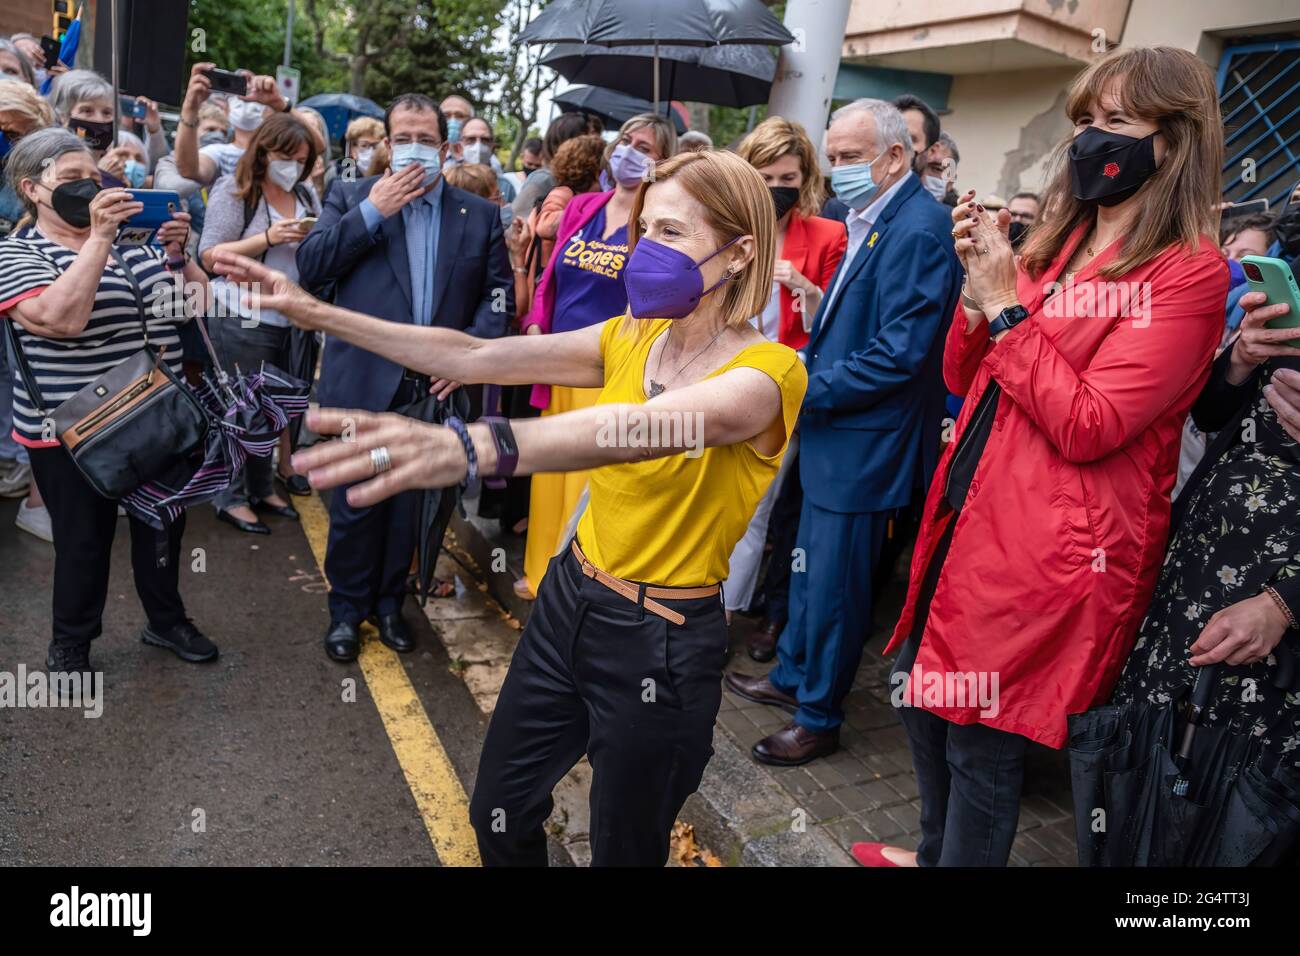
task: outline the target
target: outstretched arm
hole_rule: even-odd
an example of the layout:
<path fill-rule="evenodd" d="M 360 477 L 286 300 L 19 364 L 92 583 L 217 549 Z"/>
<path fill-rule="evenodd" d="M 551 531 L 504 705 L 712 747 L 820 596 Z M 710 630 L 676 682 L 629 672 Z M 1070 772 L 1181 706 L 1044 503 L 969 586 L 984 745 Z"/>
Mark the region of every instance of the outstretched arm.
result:
<path fill-rule="evenodd" d="M 661 457 L 747 441 L 764 457 L 778 453 L 785 441 L 781 388 L 770 376 L 754 368 L 741 367 L 690 386 L 663 394 L 643 404 L 604 404 L 557 415 L 511 422 L 520 456 L 514 474 L 582 470 L 609 464 Z M 453 430 L 393 414 L 337 409 L 317 409 L 308 413 L 308 425 L 315 433 L 342 437 L 294 455 L 294 467 L 318 489 L 358 483 L 345 492 L 350 505 L 365 507 L 408 489 L 452 486 L 466 477 L 468 461 L 463 445 Z M 480 474 L 494 474 L 498 461 L 488 425 L 476 422 L 467 428 L 474 445 Z M 382 446 L 388 450 L 392 469 L 376 476 L 370 452 Z M 518 339 L 561 337 L 553 335 Z"/>
<path fill-rule="evenodd" d="M 486 340 L 452 329 L 414 326 L 382 320 L 320 301 L 280 273 L 255 260 L 217 248 L 212 257 L 215 270 L 234 281 L 253 287 L 245 295 L 256 316 L 258 308 L 274 308 L 300 328 L 322 331 L 429 377 L 470 384 L 489 382 L 503 385 L 540 383 L 576 387 L 600 387 L 605 379 L 599 339 L 603 323 L 572 332 L 543 336 L 516 336 Z"/>

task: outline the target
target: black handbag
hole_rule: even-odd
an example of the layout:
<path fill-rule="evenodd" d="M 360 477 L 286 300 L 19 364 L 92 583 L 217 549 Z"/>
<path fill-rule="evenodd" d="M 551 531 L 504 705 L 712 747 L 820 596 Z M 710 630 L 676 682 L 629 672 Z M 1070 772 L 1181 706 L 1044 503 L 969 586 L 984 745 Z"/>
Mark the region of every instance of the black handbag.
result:
<path fill-rule="evenodd" d="M 18 369 L 33 404 L 68 454 L 89 485 L 104 498 L 120 499 L 183 460 L 205 440 L 209 420 L 196 397 L 172 372 L 165 361 L 165 351 L 151 348 L 143 295 L 133 271 L 115 247 L 111 254 L 134 292 L 144 337 L 144 347 L 90 383 L 49 413 L 23 351 L 12 320 L 4 323 L 17 360 Z"/>

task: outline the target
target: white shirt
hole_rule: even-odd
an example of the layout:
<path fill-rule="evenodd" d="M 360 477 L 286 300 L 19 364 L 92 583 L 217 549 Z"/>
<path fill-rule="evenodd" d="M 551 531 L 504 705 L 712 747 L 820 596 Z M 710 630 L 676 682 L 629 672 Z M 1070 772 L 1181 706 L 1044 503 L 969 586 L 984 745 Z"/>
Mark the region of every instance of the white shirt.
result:
<path fill-rule="evenodd" d="M 753 320 L 758 330 L 768 341 L 779 342 L 780 322 L 781 284 L 774 281 L 771 294 L 761 313 Z"/>
<path fill-rule="evenodd" d="M 848 241 L 842 264 L 834 284 L 827 295 L 822 308 L 829 308 L 839 290 L 840 283 L 852 264 L 863 242 L 869 234 L 876 219 L 903 186 L 914 177 L 914 173 L 909 170 L 906 175 L 882 193 L 877 193 L 875 198 L 862 210 L 852 210 L 846 218 L 845 222 L 848 234 Z"/>

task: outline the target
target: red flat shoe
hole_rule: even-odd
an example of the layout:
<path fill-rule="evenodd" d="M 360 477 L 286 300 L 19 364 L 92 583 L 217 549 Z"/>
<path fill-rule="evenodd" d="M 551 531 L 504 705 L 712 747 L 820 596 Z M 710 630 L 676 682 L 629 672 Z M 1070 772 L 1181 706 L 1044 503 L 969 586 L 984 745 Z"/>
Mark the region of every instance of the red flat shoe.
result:
<path fill-rule="evenodd" d="M 889 845 L 881 843 L 860 842 L 854 844 L 851 848 L 851 854 L 858 863 L 865 867 L 898 867 L 899 865 L 889 860 L 881 851 Z"/>

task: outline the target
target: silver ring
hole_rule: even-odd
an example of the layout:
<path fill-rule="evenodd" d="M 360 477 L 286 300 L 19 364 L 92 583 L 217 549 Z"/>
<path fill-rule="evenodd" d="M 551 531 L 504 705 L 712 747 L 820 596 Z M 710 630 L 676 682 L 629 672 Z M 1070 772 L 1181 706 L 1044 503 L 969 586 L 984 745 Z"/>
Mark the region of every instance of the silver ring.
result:
<path fill-rule="evenodd" d="M 380 446 L 370 451 L 370 457 L 374 474 L 377 475 L 390 470 L 392 466 L 391 457 L 387 446 Z"/>

